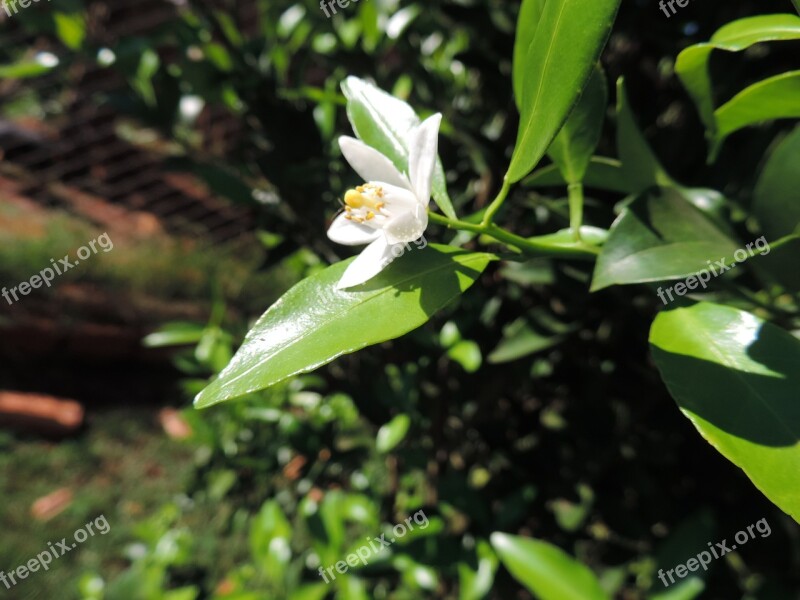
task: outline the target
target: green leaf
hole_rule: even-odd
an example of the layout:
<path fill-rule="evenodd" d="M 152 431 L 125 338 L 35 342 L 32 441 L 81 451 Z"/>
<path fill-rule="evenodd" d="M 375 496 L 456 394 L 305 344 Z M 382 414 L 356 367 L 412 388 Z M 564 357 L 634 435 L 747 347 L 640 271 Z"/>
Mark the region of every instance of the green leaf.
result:
<path fill-rule="evenodd" d="M 461 340 L 447 350 L 447 354 L 449 358 L 460 365 L 467 372 L 472 373 L 477 372 L 482 363 L 482 354 L 479 346 L 476 342 L 469 340 Z"/>
<path fill-rule="evenodd" d="M 766 79 L 745 89 L 715 111 L 715 117 L 718 129 L 713 153 L 730 134 L 745 127 L 771 120 L 786 118 L 800 118 L 800 71 L 793 71 Z"/>
<path fill-rule="evenodd" d="M 716 136 L 717 127 L 714 112 L 713 92 L 709 68 L 710 57 L 714 50 L 736 52 L 744 50 L 757 43 L 771 41 L 800 39 L 800 18 L 790 14 L 776 14 L 751 17 L 731 22 L 720 29 L 713 35 L 709 43 L 697 44 L 684 49 L 678 56 L 675 67 L 676 72 L 697 106 L 701 119 L 706 127 L 709 140 L 713 140 Z"/>
<path fill-rule="evenodd" d="M 5 79 L 21 79 L 37 77 L 47 73 L 58 65 L 57 59 L 54 64 L 43 64 L 41 61 L 35 60 L 24 60 L 8 65 L 0 65 L 0 78 Z"/>
<path fill-rule="evenodd" d="M 675 184 L 666 172 L 651 149 L 636 123 L 626 92 L 623 77 L 617 81 L 617 147 L 624 174 L 630 185 L 637 192 L 656 185 L 669 186 Z"/>
<path fill-rule="evenodd" d="M 408 252 L 367 283 L 348 290 L 339 290 L 335 287 L 351 260 L 340 262 L 309 277 L 292 288 L 259 319 L 226 369 L 195 400 L 195 407 L 202 408 L 266 388 L 297 374 L 311 371 L 342 355 L 401 336 L 425 323 L 432 315 L 470 287 L 495 255 L 468 252 L 451 247 L 432 244 L 422 251 Z"/>
<path fill-rule="evenodd" d="M 682 279 L 708 268 L 708 262 L 725 258 L 729 264 L 739 245 L 719 229 L 713 221 L 684 197 L 678 190 L 671 188 L 652 188 L 640 195 L 626 207 L 611 227 L 609 238 L 602 250 L 595 269 L 591 290 L 595 291 L 614 285 Z"/>
<path fill-rule="evenodd" d="M 515 579 L 521 583 L 540 600 L 608 600 L 609 596 L 601 587 L 595 575 L 585 566 L 578 562 L 556 546 L 545 542 L 496 532 L 491 535 L 491 542 L 501 561 Z"/>
<path fill-rule="evenodd" d="M 515 100 L 517 107 L 521 113 L 523 83 L 525 72 L 525 63 L 528 51 L 534 40 L 538 25 L 545 6 L 546 0 L 523 0 L 521 4 L 517 24 L 513 57 L 513 67 L 512 80 Z"/>
<path fill-rule="evenodd" d="M 252 522 L 249 537 L 251 552 L 254 560 L 265 573 L 276 575 L 284 570 L 291 558 L 290 541 L 292 537 L 292 528 L 285 516 L 279 504 L 273 500 L 268 500 L 263 506 Z"/>
<path fill-rule="evenodd" d="M 800 341 L 785 331 L 749 313 L 730 307 L 703 302 L 662 312 L 651 327 L 650 340 L 653 356 L 670 393 L 704 438 L 729 460 L 741 468 L 759 489 L 776 505 L 800 522 L 800 404 L 798 393 L 800 386 Z"/>
<path fill-rule="evenodd" d="M 420 119 L 408 104 L 365 81 L 351 75 L 342 84 L 342 89 L 347 101 L 347 114 L 354 131 L 358 137 L 367 144 L 383 153 L 401 172 L 408 172 L 408 132 L 421 123 Z M 441 161 L 437 159 L 432 182 L 432 196 L 435 203 L 444 214 L 452 220 L 457 218 L 446 189 L 446 181 Z"/>
<path fill-rule="evenodd" d="M 548 149 L 548 155 L 558 167 L 568 184 L 582 183 L 592 156 L 599 142 L 605 115 L 608 94 L 604 73 L 598 66 L 593 72 L 577 104 L 570 114 L 564 125 Z"/>
<path fill-rule="evenodd" d="M 772 243 L 767 254 L 763 254 L 759 261 L 761 268 L 768 273 L 786 290 L 795 293 L 800 292 L 800 271 L 797 267 L 797 258 L 800 254 L 800 235 L 792 235 Z"/>
<path fill-rule="evenodd" d="M 467 563 L 458 563 L 459 587 L 458 600 L 483 600 L 491 590 L 498 564 L 498 559 L 491 547 L 485 540 L 479 540 L 476 546 L 477 564 L 477 570 L 473 570 Z"/>
<path fill-rule="evenodd" d="M 57 35 L 64 45 L 73 50 L 77 50 L 81 48 L 86 34 L 86 23 L 83 13 L 70 13 L 56 12 L 54 15 L 55 26 Z"/>
<path fill-rule="evenodd" d="M 381 453 L 388 453 L 404 440 L 412 423 L 408 415 L 400 414 L 384 425 L 379 429 L 376 439 L 376 449 Z"/>
<path fill-rule="evenodd" d="M 506 177 L 511 183 L 521 180 L 536 166 L 563 125 L 585 86 L 604 46 L 614 21 L 621 0 L 549 0 L 545 4 L 537 23 L 520 23 L 517 29 L 535 27 L 536 32 L 522 63 L 516 62 L 514 72 L 522 73 L 520 121 L 516 145 Z M 532 20 L 537 16 L 532 8 L 522 16 Z M 530 32 L 523 37 L 530 37 Z"/>
<path fill-rule="evenodd" d="M 655 555 L 656 563 L 654 567 L 656 574 L 647 600 L 691 600 L 699 595 L 705 588 L 705 581 L 708 576 L 708 570 L 704 569 L 689 573 L 686 579 L 678 579 L 671 584 L 667 574 L 661 573 L 670 587 L 665 589 L 664 583 L 660 581 L 657 574 L 661 570 L 665 572 L 676 565 L 684 562 L 688 557 L 697 555 L 698 551 L 705 551 L 708 540 L 716 539 L 716 526 L 713 514 L 710 510 L 701 510 L 683 521 L 679 525 L 660 545 Z"/>
<path fill-rule="evenodd" d="M 798 192 L 800 185 L 800 126 L 783 139 L 770 155 L 762 171 L 754 190 L 753 210 L 760 223 L 762 230 L 770 240 L 776 240 L 799 231 L 800 223 L 800 202 L 798 202 Z"/>
<path fill-rule="evenodd" d="M 173 322 L 165 325 L 158 331 L 152 333 L 143 338 L 142 342 L 145 347 L 153 348 L 192 344 L 196 344 L 202 339 L 205 329 L 204 325 L 188 322 Z"/>
<path fill-rule="evenodd" d="M 509 362 L 556 346 L 562 342 L 568 334 L 575 330 L 577 325 L 561 323 L 554 316 L 544 309 L 534 309 L 529 316 L 519 318 L 505 327 L 503 331 L 503 338 L 497 346 L 488 357 L 488 362 L 494 364 Z"/>
<path fill-rule="evenodd" d="M 597 156 L 593 156 L 589 162 L 583 182 L 585 187 L 600 189 L 626 194 L 634 193 L 638 191 L 627 178 L 622 168 L 622 163 L 615 159 Z M 531 187 L 548 187 L 565 185 L 567 182 L 556 165 L 550 165 L 536 171 L 523 180 L 522 184 Z"/>

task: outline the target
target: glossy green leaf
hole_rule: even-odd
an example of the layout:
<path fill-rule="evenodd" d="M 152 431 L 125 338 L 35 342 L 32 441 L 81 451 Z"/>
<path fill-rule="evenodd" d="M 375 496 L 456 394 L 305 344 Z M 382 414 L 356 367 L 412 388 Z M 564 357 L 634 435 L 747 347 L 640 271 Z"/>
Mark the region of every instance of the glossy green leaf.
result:
<path fill-rule="evenodd" d="M 612 226 L 609 237 L 598 259 L 591 287 L 593 292 L 615 284 L 626 284 L 658 281 L 684 278 L 708 268 L 708 262 L 725 258 L 728 263 L 732 262 L 733 254 L 740 246 L 723 232 L 710 218 L 690 202 L 675 188 L 652 188 L 639 196 L 623 210 Z"/>
<path fill-rule="evenodd" d="M 425 323 L 432 315 L 470 287 L 494 256 L 486 253 L 471 253 L 448 246 L 430 245 L 423 250 L 406 253 L 369 282 L 347 290 L 337 290 L 336 285 L 351 260 L 340 262 L 304 280 L 292 288 L 259 319 L 226 369 L 195 400 L 195 407 L 202 408 L 266 388 L 297 374 L 310 371 L 348 353 L 401 336 Z"/>
<path fill-rule="evenodd" d="M 496 532 L 491 535 L 491 542 L 501 561 L 515 579 L 521 583 L 540 600 L 608 600 L 609 596 L 602 588 L 594 574 L 585 566 L 578 562 L 556 546 L 545 542 Z"/>
<path fill-rule="evenodd" d="M 516 145 L 506 177 L 512 183 L 521 180 L 536 166 L 563 125 L 585 86 L 604 46 L 614 21 L 621 0 L 549 0 L 545 5 L 536 27 L 537 31 L 521 65 L 517 63 L 513 70 L 523 73 L 521 87 L 521 115 Z"/>
<path fill-rule="evenodd" d="M 714 50 L 736 52 L 744 50 L 757 43 L 772 41 L 800 39 L 800 18 L 790 14 L 775 14 L 758 16 L 737 20 L 727 24 L 716 32 L 708 43 L 697 44 L 684 49 L 677 58 L 675 70 L 695 103 L 711 140 L 715 139 L 717 129 L 715 117 L 712 85 L 709 69 L 710 57 Z"/>
<path fill-rule="evenodd" d="M 517 23 L 513 56 L 513 67 L 512 80 L 515 100 L 517 107 L 521 112 L 523 82 L 525 74 L 525 62 L 528 50 L 533 42 L 546 0 L 523 0 L 521 4 Z"/>
<path fill-rule="evenodd" d="M 347 114 L 354 131 L 359 138 L 388 157 L 401 172 L 408 172 L 408 133 L 414 127 L 420 124 L 421 120 L 407 103 L 360 79 L 350 76 L 342 84 L 342 89 L 347 101 Z M 441 211 L 451 219 L 455 219 L 456 215 L 446 189 L 446 181 L 441 161 L 437 160 L 432 182 L 432 198 Z"/>
<path fill-rule="evenodd" d="M 608 94 L 604 73 L 598 66 L 593 72 L 579 100 L 562 128 L 547 151 L 548 155 L 558 167 L 568 184 L 582 183 L 592 156 L 599 142 L 605 115 Z"/>
<path fill-rule="evenodd" d="M 787 118 L 800 118 L 800 71 L 793 71 L 766 79 L 745 89 L 715 111 L 715 117 L 718 129 L 716 139 L 717 147 L 732 133 L 745 127 L 771 120 Z"/>
<path fill-rule="evenodd" d="M 625 90 L 624 79 L 620 78 L 617 83 L 617 147 L 624 174 L 630 185 L 637 192 L 656 185 L 669 186 L 675 184 L 660 163 L 647 142 L 637 124 Z"/>
<path fill-rule="evenodd" d="M 754 191 L 753 210 L 764 232 L 769 240 L 775 241 L 796 232 L 800 234 L 800 201 L 798 201 L 798 190 L 800 190 L 800 133 L 800 127 L 796 127 L 771 153 L 762 171 Z"/>
<path fill-rule="evenodd" d="M 399 414 L 379 429 L 376 439 L 376 447 L 379 453 L 386 453 L 392 450 L 403 441 L 407 434 L 411 425 L 411 421 L 407 414 Z"/>
<path fill-rule="evenodd" d="M 689 418 L 705 439 L 729 460 L 741 468 L 759 489 L 781 509 L 800 521 L 800 368 L 800 341 L 785 331 L 749 313 L 730 307 L 703 302 L 662 312 L 651 327 L 650 340 L 653 356 L 667 387 L 683 413 Z"/>
<path fill-rule="evenodd" d="M 590 160 L 583 181 L 584 187 L 594 188 L 616 192 L 623 194 L 629 194 L 638 191 L 635 187 L 627 178 L 620 161 L 608 157 L 593 156 Z M 523 180 L 522 184 L 531 187 L 548 187 L 566 185 L 566 180 L 556 165 L 550 165 L 538 170 Z"/>

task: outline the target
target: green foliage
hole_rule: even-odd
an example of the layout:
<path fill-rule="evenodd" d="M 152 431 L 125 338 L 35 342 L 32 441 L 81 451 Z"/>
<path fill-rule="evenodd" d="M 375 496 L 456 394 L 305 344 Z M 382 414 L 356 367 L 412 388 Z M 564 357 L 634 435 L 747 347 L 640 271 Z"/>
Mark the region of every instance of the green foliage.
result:
<path fill-rule="evenodd" d="M 548 155 L 557 166 L 568 184 L 578 184 L 583 182 L 592 157 L 599 143 L 607 104 L 607 92 L 605 76 L 600 68 L 594 70 L 578 102 L 548 150 Z"/>
<path fill-rule="evenodd" d="M 800 128 L 796 128 L 779 143 L 769 156 L 763 168 L 759 179 L 753 191 L 753 211 L 768 239 L 777 241 L 781 238 L 798 232 L 800 225 L 800 206 L 793 191 L 800 188 L 800 172 L 797 168 L 797 158 L 800 154 Z"/>
<path fill-rule="evenodd" d="M 185 393 L 213 410 L 185 412 L 195 456 L 195 481 L 186 494 L 208 513 L 176 501 L 143 525 L 122 576 L 91 574 L 80 582 L 85 598 L 109 597 L 314 598 L 508 598 L 528 590 L 542 599 L 632 597 L 766 597 L 798 582 L 788 558 L 798 545 L 785 511 L 797 519 L 797 333 L 800 329 L 796 195 L 797 137 L 783 121 L 756 130 L 749 125 L 797 116 L 797 67 L 761 48 L 725 58 L 744 66 L 713 70 L 716 59 L 763 42 L 797 40 L 797 17 L 765 14 L 726 25 L 707 43 L 687 47 L 674 68 L 695 103 L 715 156 L 730 133 L 747 143 L 727 145 L 716 170 L 697 162 L 697 138 L 670 65 L 689 38 L 676 32 L 665 44 L 663 19 L 645 28 L 634 5 L 614 23 L 619 2 L 573 0 L 408 4 L 370 0 L 326 18 L 312 5 L 258 1 L 258 27 L 238 29 L 234 15 L 190 1 L 177 22 L 150 37 L 128 37 L 114 46 L 114 68 L 132 89 L 114 102 L 167 139 L 173 167 L 199 175 L 216 194 L 253 209 L 266 253 L 258 276 L 236 262 L 194 260 L 192 266 L 226 278 L 221 290 L 192 285 L 183 269 L 166 288 L 217 299 L 206 324 L 173 323 L 144 339 L 152 347 L 187 346 L 175 354 Z M 443 113 L 442 142 L 434 176 L 429 238 L 443 243 L 406 253 L 374 279 L 347 292 L 335 288 L 348 263 L 322 233 L 353 176 L 338 159 L 336 137 L 351 131 L 405 172 L 409 163 L 408 133 L 422 121 L 418 114 Z M 714 538 L 706 520 L 685 517 L 711 503 L 727 535 L 745 524 L 730 515 L 775 519 L 775 543 L 719 561 L 716 574 L 662 591 L 655 573 L 686 559 Z M 690 295 L 701 302 L 664 310 L 653 287 L 692 275 L 763 235 L 772 249 Z M 431 522 L 327 585 L 316 574 L 422 509 Z M 244 130 L 223 156 L 211 151 L 183 101 L 234 117 Z M 746 473 L 776 507 L 751 490 L 736 468 L 713 460 L 701 437 Z M 606 73 L 627 73 L 616 85 L 616 121 L 609 124 Z M 64 48 L 92 55 L 86 39 L 62 23 Z M 245 319 L 224 309 L 244 297 L 247 318 L 267 310 L 244 337 Z M 697 7 L 701 32 L 719 27 L 718 9 Z M 702 434 L 686 438 L 667 390 Z M 645 333 L 655 317 L 650 341 L 666 390 L 647 360 Z M 33 256 L 50 257 L 50 248 L 5 268 L 23 279 Z M 134 280 L 171 272 L 154 267 L 140 275 L 135 260 L 126 266 Z M 163 247 L 153 247 L 150 262 L 174 262 Z M 607 53 L 600 55 L 614 26 L 620 31 Z M 592 571 L 559 548 L 569 548 L 592 565 Z M 720 103 L 725 78 L 737 89 Z"/>
<path fill-rule="evenodd" d="M 800 18 L 789 14 L 777 14 L 745 18 L 729 23 L 717 31 L 708 43 L 697 44 L 683 50 L 677 58 L 675 69 L 696 104 L 710 143 L 709 154 L 712 159 L 716 156 L 725 137 L 740 127 L 768 119 L 796 116 L 791 106 L 782 107 L 772 104 L 776 97 L 769 97 L 768 90 L 776 85 L 787 87 L 790 99 L 794 93 L 791 80 L 778 79 L 782 83 L 761 84 L 743 92 L 733 101 L 715 110 L 715 105 L 710 70 L 710 59 L 714 50 L 737 52 L 745 50 L 757 43 L 800 39 Z M 768 100 L 767 106 L 762 108 L 758 104 L 759 98 Z"/>
<path fill-rule="evenodd" d="M 610 235 L 598 259 L 591 288 L 596 291 L 615 284 L 626 284 L 681 279 L 708 268 L 708 261 L 726 258 L 726 264 L 730 263 L 739 245 L 718 227 L 712 219 L 695 206 L 679 191 L 672 188 L 657 188 L 641 194 L 625 207 L 611 228 Z"/>
<path fill-rule="evenodd" d="M 299 373 L 310 371 L 346 353 L 396 338 L 422 325 L 436 312 L 470 287 L 494 257 L 485 253 L 470 253 L 444 246 L 432 245 L 423 251 L 409 252 L 395 261 L 376 278 L 352 291 L 339 290 L 336 286 L 349 262 L 343 261 L 305 280 L 293 288 L 259 320 L 230 364 L 220 376 L 196 398 L 195 405 L 202 408 L 268 387 Z"/>
<path fill-rule="evenodd" d="M 606 594 L 590 570 L 554 545 L 542 541 L 518 537 L 495 532 L 490 539 L 504 566 L 530 591 L 543 600 L 607 600 L 611 597 Z"/>
<path fill-rule="evenodd" d="M 702 301 L 692 306 L 676 308 L 662 313 L 654 322 L 650 338 L 654 358 L 665 382 L 683 412 L 708 441 L 726 457 L 744 470 L 757 487 L 782 509 L 800 522 L 800 496 L 792 483 L 800 471 L 800 408 L 797 403 L 798 377 L 797 366 L 800 362 L 800 341 L 788 333 L 747 312 Z M 735 399 L 736 410 L 731 410 L 731 399 Z"/>
<path fill-rule="evenodd" d="M 512 183 L 524 178 L 538 163 L 563 125 L 589 79 L 594 65 L 607 39 L 619 5 L 619 0 L 565 0 L 556 2 L 546 2 L 541 10 L 527 9 L 518 24 L 517 40 L 532 40 L 523 56 L 521 50 L 516 58 L 524 60 L 513 68 L 520 79 L 518 101 L 520 108 L 520 123 L 516 145 L 506 177 Z"/>

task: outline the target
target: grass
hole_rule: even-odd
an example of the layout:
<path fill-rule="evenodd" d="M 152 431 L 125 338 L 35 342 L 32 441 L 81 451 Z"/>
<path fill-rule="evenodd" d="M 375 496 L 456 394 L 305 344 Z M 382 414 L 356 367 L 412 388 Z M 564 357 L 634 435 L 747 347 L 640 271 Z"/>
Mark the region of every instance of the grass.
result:
<path fill-rule="evenodd" d="M 235 244 L 209 246 L 195 239 L 177 238 L 157 233 L 145 238 L 131 238 L 124 230 L 108 232 L 114 248 L 106 252 L 97 244 L 98 252 L 54 280 L 53 287 L 33 290 L 31 294 L 50 294 L 59 287 L 69 282 L 90 283 L 131 294 L 148 295 L 164 300 L 210 301 L 218 287 L 227 299 L 233 301 L 247 288 L 251 299 L 259 298 L 255 312 L 260 312 L 268 305 L 263 299 L 275 299 L 281 288 L 281 282 L 257 270 L 264 257 L 264 250 L 254 238 L 245 237 Z M 59 210 L 27 211 L 17 206 L 0 202 L 0 279 L 11 287 L 29 279 L 65 256 L 74 262 L 78 250 L 104 233 L 77 218 Z"/>
<path fill-rule="evenodd" d="M 78 598 L 76 581 L 84 572 L 100 572 L 107 577 L 127 566 L 123 553 L 124 547 L 135 539 L 134 530 L 136 524 L 157 510 L 167 499 L 182 493 L 193 470 L 190 447 L 166 437 L 151 410 L 115 409 L 91 416 L 89 426 L 80 437 L 58 443 L 13 437 L 7 434 L 0 438 L 0 492 L 3 508 L 0 514 L 0 529 L 4 534 L 0 548 L 0 569 L 9 572 L 65 537 L 71 541 L 74 531 L 103 514 L 111 528 L 104 535 L 97 534 L 51 563 L 49 570 L 33 573 L 9 591 L 0 584 L 0 598 L 29 599 Z M 73 490 L 73 501 L 65 511 L 45 523 L 30 517 L 30 506 L 36 499 L 62 487 Z"/>

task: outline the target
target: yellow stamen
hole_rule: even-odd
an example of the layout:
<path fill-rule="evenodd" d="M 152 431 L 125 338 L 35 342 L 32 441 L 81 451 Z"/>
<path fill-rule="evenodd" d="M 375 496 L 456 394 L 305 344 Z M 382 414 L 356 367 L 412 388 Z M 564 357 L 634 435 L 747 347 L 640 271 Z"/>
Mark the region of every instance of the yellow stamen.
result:
<path fill-rule="evenodd" d="M 352 190 L 348 190 L 345 195 L 344 201 L 347 206 L 354 208 L 361 208 L 364 204 L 364 198 L 358 191 Z"/>
<path fill-rule="evenodd" d="M 368 211 L 366 215 L 366 220 L 370 220 L 374 218 L 375 217 L 375 213 L 371 211 Z"/>

